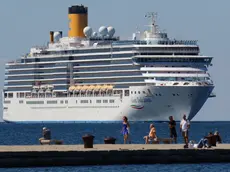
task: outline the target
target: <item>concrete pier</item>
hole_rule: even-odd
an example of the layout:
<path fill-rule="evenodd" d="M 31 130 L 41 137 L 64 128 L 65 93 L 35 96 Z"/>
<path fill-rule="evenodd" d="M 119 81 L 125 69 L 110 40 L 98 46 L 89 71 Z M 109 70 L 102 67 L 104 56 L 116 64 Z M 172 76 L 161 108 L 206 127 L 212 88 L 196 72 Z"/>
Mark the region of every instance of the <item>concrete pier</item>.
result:
<path fill-rule="evenodd" d="M 0 167 L 28 167 L 51 166 L 63 166 L 90 165 L 103 165 L 126 164 L 140 164 L 171 163 L 217 163 L 230 162 L 230 144 L 225 144 L 217 145 L 217 147 L 206 149 L 184 149 L 182 144 L 151 144 L 147 145 L 139 144 L 116 145 L 102 144 L 100 145 L 94 145 L 94 148 L 85 149 L 82 145 L 59 145 L 25 146 L 0 146 Z"/>

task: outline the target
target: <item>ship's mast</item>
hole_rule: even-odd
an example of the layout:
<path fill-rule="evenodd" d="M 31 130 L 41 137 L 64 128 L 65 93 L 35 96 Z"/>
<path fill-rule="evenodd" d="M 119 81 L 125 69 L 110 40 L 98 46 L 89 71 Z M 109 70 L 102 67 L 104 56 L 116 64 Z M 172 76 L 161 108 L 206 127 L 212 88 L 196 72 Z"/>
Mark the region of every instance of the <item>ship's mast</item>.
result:
<path fill-rule="evenodd" d="M 158 27 L 156 23 L 157 13 L 155 12 L 148 12 L 145 16 L 145 17 L 150 18 L 150 23 L 149 28 L 150 26 L 150 31 L 152 34 L 156 34 L 157 32 L 157 27 Z"/>

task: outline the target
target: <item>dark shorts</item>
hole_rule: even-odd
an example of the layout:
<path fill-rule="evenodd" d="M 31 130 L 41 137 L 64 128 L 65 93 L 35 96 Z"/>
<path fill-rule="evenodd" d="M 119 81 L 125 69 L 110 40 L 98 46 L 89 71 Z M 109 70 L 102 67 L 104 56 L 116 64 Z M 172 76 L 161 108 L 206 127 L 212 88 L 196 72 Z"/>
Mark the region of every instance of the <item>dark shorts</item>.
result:
<path fill-rule="evenodd" d="M 182 136 L 184 137 L 188 137 L 188 131 L 182 131 Z"/>
<path fill-rule="evenodd" d="M 170 132 L 170 137 L 173 138 L 177 137 L 177 133 L 175 129 L 171 129 Z"/>

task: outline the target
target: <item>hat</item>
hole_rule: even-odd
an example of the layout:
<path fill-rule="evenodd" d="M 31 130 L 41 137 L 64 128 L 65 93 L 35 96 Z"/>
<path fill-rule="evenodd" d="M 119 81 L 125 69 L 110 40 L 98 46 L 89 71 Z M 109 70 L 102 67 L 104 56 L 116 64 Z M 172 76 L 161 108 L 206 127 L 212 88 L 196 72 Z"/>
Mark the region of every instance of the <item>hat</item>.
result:
<path fill-rule="evenodd" d="M 44 127 L 43 126 L 43 130 L 46 130 L 48 128 Z"/>

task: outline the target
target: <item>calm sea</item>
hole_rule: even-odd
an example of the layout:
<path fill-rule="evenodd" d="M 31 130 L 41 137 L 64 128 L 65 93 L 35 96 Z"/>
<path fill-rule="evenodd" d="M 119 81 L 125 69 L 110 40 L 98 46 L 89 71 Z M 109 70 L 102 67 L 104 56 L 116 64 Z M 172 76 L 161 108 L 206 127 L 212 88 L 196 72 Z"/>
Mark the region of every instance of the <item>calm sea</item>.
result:
<path fill-rule="evenodd" d="M 85 134 L 90 134 L 95 135 L 94 144 L 103 143 L 104 138 L 108 136 L 112 136 L 116 138 L 116 143 L 123 143 L 123 139 L 121 133 L 121 129 L 122 125 L 118 123 L 110 123 L 104 124 L 96 123 L 92 124 L 88 123 L 81 123 L 70 124 L 66 123 L 52 124 L 14 124 L 0 123 L 0 139 L 1 137 L 0 145 L 38 145 L 38 140 L 41 136 L 42 127 L 47 127 L 51 129 L 53 139 L 63 139 L 65 144 L 83 144 L 82 137 Z M 110 166 L 97 166 L 75 167 L 61 167 L 33 168 L 22 168 L 4 169 L 0 169 L 0 171 L 29 171 L 56 171 L 99 171 L 103 172 L 120 171 L 174 171 L 179 172 L 186 171 L 230 171 L 230 164 L 175 164 L 163 165 L 157 164 L 155 165 L 132 165 Z M 230 122 L 191 122 L 190 137 L 193 140 L 197 141 L 209 132 L 219 131 L 222 137 L 224 143 L 230 143 Z M 131 133 L 132 143 L 137 144 L 144 143 L 143 136 L 148 134 L 149 128 L 149 123 L 144 123 L 136 122 L 131 124 Z M 169 137 L 168 125 L 165 121 L 165 123 L 154 123 L 159 137 Z M 179 133 L 178 142 L 182 144 L 182 138 Z M 177 130 L 179 131 L 179 124 L 177 124 Z"/>

